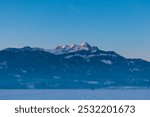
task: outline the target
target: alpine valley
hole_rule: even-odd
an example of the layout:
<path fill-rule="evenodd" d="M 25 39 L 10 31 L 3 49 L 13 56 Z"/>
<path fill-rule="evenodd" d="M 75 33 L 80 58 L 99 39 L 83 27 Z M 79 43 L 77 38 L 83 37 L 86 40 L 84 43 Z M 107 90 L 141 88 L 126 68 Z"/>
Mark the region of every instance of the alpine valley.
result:
<path fill-rule="evenodd" d="M 54 49 L 47 49 L 26 47 L 20 48 L 8 48 L 0 51 L 0 89 L 95 89 L 117 87 L 150 87 L 150 62 L 140 59 L 129 59 L 122 56 L 113 51 L 104 51 L 95 46 L 92 46 L 85 42 L 79 45 L 74 44 L 74 45 L 59 46 Z"/>

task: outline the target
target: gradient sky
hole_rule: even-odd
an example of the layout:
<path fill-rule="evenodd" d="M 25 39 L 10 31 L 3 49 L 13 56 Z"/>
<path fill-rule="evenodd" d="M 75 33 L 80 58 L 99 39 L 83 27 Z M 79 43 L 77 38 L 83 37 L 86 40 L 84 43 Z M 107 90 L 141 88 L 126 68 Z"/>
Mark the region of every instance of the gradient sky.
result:
<path fill-rule="evenodd" d="M 29 46 L 37 46 L 45 48 L 52 48 L 57 45 L 72 44 L 76 43 L 79 44 L 86 41 L 92 45 L 96 45 L 103 50 L 112 50 L 124 56 L 132 58 L 143 58 L 150 61 L 150 0 L 0 0 L 0 50 L 9 47 L 20 47 L 28 45 Z"/>

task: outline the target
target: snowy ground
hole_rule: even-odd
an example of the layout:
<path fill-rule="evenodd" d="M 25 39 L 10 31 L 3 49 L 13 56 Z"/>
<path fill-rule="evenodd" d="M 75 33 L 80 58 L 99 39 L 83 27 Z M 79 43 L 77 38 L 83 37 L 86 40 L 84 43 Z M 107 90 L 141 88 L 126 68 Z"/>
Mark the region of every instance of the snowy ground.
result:
<path fill-rule="evenodd" d="M 150 89 L 100 89 L 98 90 L 0 90 L 0 100 L 150 100 Z"/>

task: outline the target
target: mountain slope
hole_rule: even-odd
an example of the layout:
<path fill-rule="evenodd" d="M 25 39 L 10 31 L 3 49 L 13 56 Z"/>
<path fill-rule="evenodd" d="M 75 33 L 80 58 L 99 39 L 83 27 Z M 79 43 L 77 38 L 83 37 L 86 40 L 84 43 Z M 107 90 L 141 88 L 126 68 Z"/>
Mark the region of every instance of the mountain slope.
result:
<path fill-rule="evenodd" d="M 84 43 L 80 45 L 75 45 L 59 46 L 54 49 L 47 50 L 40 48 L 33 48 L 29 47 L 19 48 L 8 48 L 0 51 L 0 89 L 31 89 L 33 88 L 38 89 L 91 89 L 109 87 L 120 87 L 129 86 L 146 87 L 150 87 L 150 62 L 145 61 L 141 59 L 128 59 L 112 51 L 103 51 L 94 46 L 92 46 L 87 43 Z"/>

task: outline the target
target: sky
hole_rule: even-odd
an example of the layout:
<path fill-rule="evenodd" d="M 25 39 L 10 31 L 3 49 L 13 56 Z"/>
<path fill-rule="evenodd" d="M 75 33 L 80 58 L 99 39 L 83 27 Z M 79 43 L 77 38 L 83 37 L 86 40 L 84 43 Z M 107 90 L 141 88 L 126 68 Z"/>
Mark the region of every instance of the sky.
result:
<path fill-rule="evenodd" d="M 150 61 L 150 0 L 0 0 L 0 50 L 9 47 L 20 47 L 27 46 L 47 48 L 53 48 L 58 45 L 75 44 L 73 43 L 79 44 L 83 42 L 87 42 L 93 45 L 97 46 L 102 50 L 107 50 L 115 51 L 120 54 L 128 58 L 142 58 Z"/>

